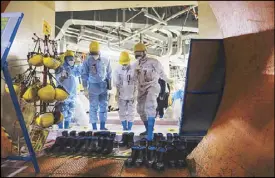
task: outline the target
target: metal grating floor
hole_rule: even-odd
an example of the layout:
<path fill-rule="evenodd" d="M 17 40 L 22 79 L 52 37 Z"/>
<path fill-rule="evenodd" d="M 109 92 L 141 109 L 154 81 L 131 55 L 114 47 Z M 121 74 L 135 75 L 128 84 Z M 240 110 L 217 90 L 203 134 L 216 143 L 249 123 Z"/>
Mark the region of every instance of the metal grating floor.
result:
<path fill-rule="evenodd" d="M 33 167 L 31 163 L 25 163 L 24 167 L 25 166 L 29 166 L 14 177 L 191 177 L 187 168 L 183 169 L 167 169 L 163 172 L 158 172 L 154 170 L 148 169 L 144 167 L 138 168 L 124 168 L 124 160 L 120 159 L 111 159 L 89 158 L 85 157 L 79 158 L 51 158 L 46 156 L 38 158 L 38 161 L 40 168 L 41 173 L 36 175 L 34 171 Z M 1 173 L 9 170 L 11 171 L 13 167 L 3 169 L 1 166 Z"/>

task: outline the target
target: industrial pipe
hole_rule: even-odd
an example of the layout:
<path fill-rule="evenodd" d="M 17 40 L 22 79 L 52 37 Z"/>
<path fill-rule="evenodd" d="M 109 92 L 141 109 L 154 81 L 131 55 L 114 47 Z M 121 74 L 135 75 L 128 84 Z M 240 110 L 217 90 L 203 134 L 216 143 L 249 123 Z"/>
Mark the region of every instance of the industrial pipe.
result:
<path fill-rule="evenodd" d="M 72 25 L 83 25 L 100 26 L 115 26 L 115 23 L 111 22 L 94 21 L 86 20 L 82 20 L 70 19 L 65 22 L 65 23 L 56 37 L 55 40 L 57 40 L 61 39 L 67 29 Z M 133 37 L 134 36 L 138 35 L 141 33 L 146 32 L 146 31 L 157 27 L 157 26 L 162 23 L 157 23 L 157 24 L 149 26 L 149 27 L 139 30 L 137 33 L 129 37 L 128 37 L 121 41 L 121 43 Z M 165 20 L 164 21 L 166 22 L 186 12 L 190 9 L 197 6 L 198 5 L 196 5 L 188 8 L 173 15 Z M 198 32 L 198 28 L 190 27 L 186 27 L 181 29 L 184 29 L 182 30 L 193 32 Z M 146 25 L 138 24 L 132 24 L 132 25 L 136 26 L 133 28 L 142 28 Z M 169 29 L 176 28 L 176 29 L 180 29 L 182 28 L 180 27 L 169 27 Z M 131 26 L 131 24 L 126 23 L 125 24 L 125 25 L 128 29 L 127 25 Z M 112 43 L 110 44 L 119 43 L 118 40 L 117 42 Z M 167 27 L 163 27 L 163 28 L 167 28 L 168 29 Z"/>
<path fill-rule="evenodd" d="M 177 35 L 177 50 L 175 54 L 175 55 L 172 56 L 174 57 L 179 57 L 182 53 L 183 49 L 182 40 L 182 35 L 180 31 L 174 30 L 170 30 L 173 32 Z"/>
<path fill-rule="evenodd" d="M 162 55 L 161 57 L 163 58 L 171 56 L 173 47 L 173 37 L 172 33 L 168 30 L 160 29 L 159 31 L 163 32 L 163 33 L 167 34 L 168 38 L 168 43 L 167 50 L 166 54 Z"/>
<path fill-rule="evenodd" d="M 84 30 L 84 32 L 93 34 L 104 37 L 105 35 L 106 37 L 106 33 L 100 32 L 102 31 L 92 29 L 87 27 L 85 27 Z M 79 31 L 78 32 L 81 30 L 75 29 L 70 27 L 66 32 L 67 33 L 75 34 L 77 35 L 80 34 L 75 31 Z M 114 35 L 110 34 L 108 34 L 107 37 L 111 39 L 117 39 L 118 41 L 118 37 Z M 125 36 L 129 36 L 129 34 L 125 32 L 121 32 L 119 33 Z M 146 39 L 144 39 L 144 41 L 149 43 L 150 41 Z M 66 36 L 70 36 L 75 37 L 77 36 L 67 35 L 66 33 Z M 157 38 L 160 42 L 161 40 Z M 147 37 L 151 37 L 153 36 L 149 36 Z M 99 39 L 97 40 L 101 40 L 103 39 Z M 163 41 L 165 41 L 164 39 Z"/>
<path fill-rule="evenodd" d="M 123 42 L 128 40 L 134 37 L 135 36 L 140 35 L 138 34 L 143 33 L 154 28 L 158 27 L 161 23 L 159 21 L 158 23 L 145 28 L 137 31 L 136 33 L 130 36 L 129 36 L 121 41 L 120 42 L 120 43 L 124 43 Z M 163 21 L 166 22 L 178 16 L 183 14 L 183 13 L 187 12 L 194 7 L 198 6 L 196 4 L 195 6 L 191 6 L 187 8 L 186 9 L 179 12 L 169 17 L 165 20 Z M 115 42 L 111 42 L 112 45 L 114 45 L 119 43 L 119 41 Z"/>

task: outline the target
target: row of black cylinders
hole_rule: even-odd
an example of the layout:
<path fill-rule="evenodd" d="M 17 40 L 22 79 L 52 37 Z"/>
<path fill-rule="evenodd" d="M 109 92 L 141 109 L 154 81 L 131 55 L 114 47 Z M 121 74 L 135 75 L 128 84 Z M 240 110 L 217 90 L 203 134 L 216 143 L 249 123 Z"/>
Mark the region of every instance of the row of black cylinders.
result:
<path fill-rule="evenodd" d="M 125 162 L 125 167 L 139 167 L 144 165 L 149 168 L 152 168 L 158 170 L 163 170 L 167 167 L 174 168 L 179 168 L 187 166 L 185 161 L 188 151 L 186 148 L 186 143 L 184 138 L 179 136 L 177 133 L 172 134 L 168 133 L 165 138 L 162 133 L 154 133 L 154 137 L 152 141 L 148 141 L 145 137 L 141 139 L 134 143 L 134 132 L 123 132 L 121 141 L 115 141 L 116 134 L 115 132 L 105 131 L 94 132 L 90 131 L 85 132 L 83 131 L 76 133 L 76 131 L 71 131 L 69 134 L 68 131 L 63 131 L 61 136 L 57 137 L 55 143 L 48 151 L 52 153 L 58 154 L 75 155 L 83 155 L 85 156 L 99 154 L 107 155 L 112 153 L 114 147 L 124 147 L 131 148 L 131 155 Z"/>
<path fill-rule="evenodd" d="M 69 134 L 68 131 L 63 131 L 61 136 L 57 137 L 55 142 L 53 146 L 48 150 L 50 153 L 61 154 L 78 154 L 85 155 L 104 154 L 108 154 L 112 153 L 114 146 L 115 148 L 120 147 L 124 147 L 131 148 L 132 145 L 134 145 L 134 133 L 132 132 L 127 132 L 123 133 L 121 141 L 115 141 L 116 134 L 115 132 L 105 131 L 100 131 L 96 132 L 88 131 L 87 132 L 83 131 L 76 133 L 76 131 L 71 131 Z"/>
<path fill-rule="evenodd" d="M 71 131 L 69 134 L 68 131 L 63 131 L 61 136 L 57 137 L 55 142 L 53 146 L 51 147 L 49 151 L 53 153 L 64 154 L 79 154 L 88 155 L 96 153 L 99 154 L 109 154 L 113 151 L 114 140 L 116 136 L 116 133 L 107 131 L 97 132 L 93 133 L 92 131 L 82 131 L 77 134 L 76 135 L 76 131 Z"/>
<path fill-rule="evenodd" d="M 139 167 L 144 165 L 148 168 L 152 168 L 158 170 L 163 170 L 167 167 L 172 168 L 181 168 L 186 166 L 186 162 L 185 160 L 187 155 L 187 151 L 185 145 L 185 141 L 183 137 L 181 137 L 176 133 L 172 134 L 168 133 L 165 138 L 162 133 L 154 133 L 154 139 L 151 141 L 147 141 L 145 137 L 138 142 L 132 146 L 132 152 L 130 157 L 124 163 L 126 167 Z"/>

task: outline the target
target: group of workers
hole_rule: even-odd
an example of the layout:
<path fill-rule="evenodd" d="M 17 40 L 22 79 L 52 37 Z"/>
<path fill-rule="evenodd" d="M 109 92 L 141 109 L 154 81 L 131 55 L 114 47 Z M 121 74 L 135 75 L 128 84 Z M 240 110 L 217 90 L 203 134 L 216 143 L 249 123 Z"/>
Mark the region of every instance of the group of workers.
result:
<path fill-rule="evenodd" d="M 128 53 L 124 51 L 120 54 L 119 62 L 120 66 L 112 73 L 112 69 L 109 60 L 105 58 L 101 55 L 99 43 L 95 41 L 91 41 L 89 48 L 90 52 L 86 59 L 79 65 L 75 65 L 74 53 L 68 50 L 65 54 L 65 61 L 62 67 L 55 71 L 58 80 L 70 94 L 70 97 L 62 103 L 62 112 L 64 116 L 64 122 L 59 124 L 59 128 L 69 128 L 69 124 L 73 116 L 74 112 L 76 96 L 76 83 L 77 77 L 81 76 L 82 82 L 84 89 L 84 94 L 89 100 L 90 106 L 89 115 L 90 121 L 93 130 L 97 130 L 97 122 L 99 116 L 100 124 L 100 130 L 107 130 L 105 124 L 107 119 L 108 103 L 108 90 L 112 90 L 112 79 L 117 90 L 115 98 L 118 103 L 119 111 L 119 115 L 123 129 L 124 130 L 131 130 L 136 110 L 144 124 L 146 131 L 140 134 L 147 135 L 147 139 L 151 140 L 153 136 L 153 132 L 157 111 L 159 111 L 162 118 L 164 113 L 158 107 L 157 98 L 162 100 L 163 98 L 159 81 L 160 79 L 166 83 L 168 79 L 160 62 L 156 59 L 148 57 L 146 53 L 146 47 L 143 43 L 139 43 L 134 46 L 134 52 L 136 60 L 132 63 L 130 62 L 130 58 Z"/>

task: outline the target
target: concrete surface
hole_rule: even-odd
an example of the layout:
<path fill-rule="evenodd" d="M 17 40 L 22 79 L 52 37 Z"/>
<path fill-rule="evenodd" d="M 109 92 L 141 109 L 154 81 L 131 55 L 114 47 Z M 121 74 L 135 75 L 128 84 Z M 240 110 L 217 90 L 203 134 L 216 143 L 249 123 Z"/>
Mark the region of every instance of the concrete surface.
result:
<path fill-rule="evenodd" d="M 227 1 L 212 1 L 210 4 L 225 38 L 224 40 L 226 57 L 226 80 L 224 94 L 216 118 L 212 127 L 207 135 L 188 158 L 195 158 L 198 176 L 236 176 L 241 177 L 253 176 L 274 177 L 274 1 L 265 2 Z"/>

